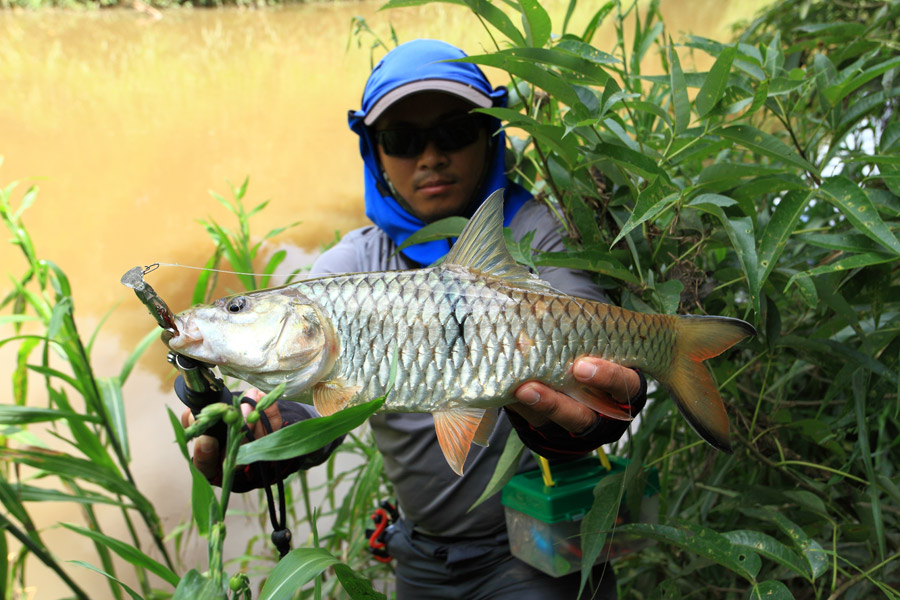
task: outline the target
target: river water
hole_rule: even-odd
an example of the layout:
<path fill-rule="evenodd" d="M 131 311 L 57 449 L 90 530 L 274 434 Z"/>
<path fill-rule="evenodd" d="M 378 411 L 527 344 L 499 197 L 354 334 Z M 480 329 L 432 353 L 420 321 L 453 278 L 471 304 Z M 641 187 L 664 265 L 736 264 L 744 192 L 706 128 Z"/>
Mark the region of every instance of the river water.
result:
<path fill-rule="evenodd" d="M 491 39 L 466 9 L 444 3 L 379 12 L 380 2 L 328 2 L 262 10 L 170 10 L 157 19 L 134 10 L 0 11 L 0 187 L 18 181 L 14 205 L 31 184 L 41 191 L 23 218 L 40 257 L 56 262 L 71 279 L 78 327 L 86 338 L 109 311 L 92 354 L 99 375 L 115 375 L 138 340 L 153 328 L 153 321 L 131 292 L 118 283 L 122 274 L 133 266 L 158 263 L 200 266 L 214 247 L 199 221 L 208 218 L 230 227 L 235 221 L 209 192 L 230 198 L 230 187 L 249 177 L 247 207 L 271 199 L 271 204 L 250 221 L 256 236 L 298 220 L 303 223 L 264 245 L 264 253 L 287 247 L 295 264 L 306 264 L 337 234 L 367 223 L 362 211 L 362 181 L 355 137 L 346 127 L 346 110 L 357 108 L 372 56 L 376 35 L 390 43 L 391 26 L 401 42 L 421 36 L 442 38 L 473 54 L 492 46 Z M 170 392 L 171 378 L 162 344 L 155 344 L 142 358 L 124 390 L 136 481 L 160 512 L 167 532 L 189 515 L 189 478 L 172 436 L 165 407 L 181 410 Z M 661 0 L 668 35 L 679 41 L 687 33 L 728 41 L 730 23 L 751 17 L 763 2 Z M 31 508 L 47 543 L 63 560 L 82 559 L 97 565 L 91 546 L 77 535 L 54 527 L 58 521 L 81 522 L 78 511 L 66 505 L 44 505 Z M 197 272 L 166 266 L 148 276 L 148 281 L 176 311 L 187 306 Z M 0 294 L 5 297 L 12 288 L 9 277 L 21 277 L 25 264 L 15 247 L 0 244 Z M 42 583 L 28 592 L 34 598 L 57 598 L 65 593 L 53 574 L 31 560 L 27 580 Z M 70 565 L 67 570 L 98 599 L 110 593 L 101 576 Z M 240 555 L 254 527 L 230 529 L 228 556 Z M 16 351 L 11 343 L 0 348 L 0 378 L 7 382 Z M 593 42 L 600 49 L 612 52 L 615 36 L 610 26 L 602 28 Z M 545 3 L 558 33 L 567 3 L 555 0 Z M 205 568 L 204 551 L 199 544 L 185 556 L 186 565 Z M 709 68 L 710 57 L 684 55 L 685 67 Z M 574 30 L 581 30 L 594 3 L 588 3 L 573 16 Z M 358 17 L 374 33 L 351 34 Z M 495 85 L 504 82 L 500 74 L 487 70 Z M 44 404 L 37 390 L 29 403 Z M 235 281 L 223 278 L 223 292 Z M 0 340 L 11 333 L 0 327 Z"/>

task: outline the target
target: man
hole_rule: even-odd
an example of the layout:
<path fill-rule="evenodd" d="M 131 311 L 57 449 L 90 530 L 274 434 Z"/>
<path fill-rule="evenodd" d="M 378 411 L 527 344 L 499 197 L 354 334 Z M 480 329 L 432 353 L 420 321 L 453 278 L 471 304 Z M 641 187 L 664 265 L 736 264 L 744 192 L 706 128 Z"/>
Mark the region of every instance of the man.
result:
<path fill-rule="evenodd" d="M 488 193 L 505 187 L 504 221 L 517 239 L 534 230 L 533 247 L 551 252 L 564 249 L 558 225 L 546 207 L 534 201 L 526 190 L 507 179 L 504 168 L 505 138 L 497 120 L 471 110 L 506 104 L 506 89 L 492 87 L 476 65 L 446 61 L 464 57 L 464 53 L 447 43 L 431 40 L 415 40 L 390 51 L 374 69 L 366 85 L 361 110 L 349 113 L 350 128 L 359 136 L 364 168 L 366 214 L 374 224 L 349 233 L 315 262 L 312 274 L 414 269 L 431 264 L 446 254 L 451 244 L 443 240 L 414 245 L 397 254 L 396 248 L 423 225 L 451 215 L 471 216 Z M 503 509 L 498 495 L 468 512 L 493 474 L 500 454 L 513 427 L 529 448 L 551 459 L 576 457 L 621 437 L 628 423 L 605 419 L 577 401 L 538 382 L 526 382 L 515 391 L 517 402 L 507 406 L 486 448 L 472 447 L 462 477 L 452 472 L 442 456 L 429 413 L 377 414 L 369 419 L 403 518 L 388 538 L 388 551 L 396 560 L 398 599 L 513 598 L 519 599 L 576 598 L 580 574 L 555 579 L 517 560 L 509 554 Z M 646 386 L 642 376 L 633 370 L 595 358 L 580 358 L 573 367 L 576 379 L 635 412 L 644 405 Z M 559 290 L 584 298 L 605 299 L 588 274 L 557 268 L 540 269 L 539 275 Z M 222 468 L 216 443 L 202 439 L 195 447 L 194 461 L 207 476 L 214 479 Z M 284 401 L 269 415 L 274 428 L 315 415 L 309 406 Z M 610 569 L 601 567 L 599 593 L 585 597 L 615 598 L 615 581 Z M 334 445 L 301 459 L 300 469 L 323 461 Z M 520 470 L 536 468 L 531 456 L 524 457 Z"/>

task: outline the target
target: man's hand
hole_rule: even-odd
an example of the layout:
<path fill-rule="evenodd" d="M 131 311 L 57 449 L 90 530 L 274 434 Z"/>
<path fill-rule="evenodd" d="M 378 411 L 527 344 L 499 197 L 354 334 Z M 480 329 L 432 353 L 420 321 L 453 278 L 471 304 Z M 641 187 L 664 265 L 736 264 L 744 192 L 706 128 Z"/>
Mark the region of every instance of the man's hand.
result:
<path fill-rule="evenodd" d="M 516 389 L 515 396 L 518 402 L 506 406 L 527 420 L 533 426 L 538 427 L 552 421 L 575 435 L 584 432 L 594 424 L 599 416 L 597 412 L 561 392 L 536 381 L 531 381 L 523 384 Z M 573 375 L 578 382 L 591 386 L 599 396 L 605 396 L 617 403 L 627 405 L 640 388 L 640 376 L 633 370 L 602 359 L 587 356 L 578 358 L 573 365 Z"/>
<path fill-rule="evenodd" d="M 195 440 L 192 460 L 197 469 L 211 482 L 216 483 L 221 480 L 222 468 L 222 463 L 224 459 L 224 448 L 220 448 L 218 441 L 213 436 L 201 435 Z M 274 432 L 278 430 L 283 426 L 282 418 L 276 402 L 264 411 Z M 261 419 L 252 424 L 248 424 L 254 439 L 258 439 L 267 433 Z M 242 396 L 257 402 L 266 394 L 252 387 Z M 187 408 L 181 415 L 182 426 L 186 428 L 194 422 L 194 416 Z M 244 422 L 252 409 L 249 404 L 241 403 L 241 409 Z"/>

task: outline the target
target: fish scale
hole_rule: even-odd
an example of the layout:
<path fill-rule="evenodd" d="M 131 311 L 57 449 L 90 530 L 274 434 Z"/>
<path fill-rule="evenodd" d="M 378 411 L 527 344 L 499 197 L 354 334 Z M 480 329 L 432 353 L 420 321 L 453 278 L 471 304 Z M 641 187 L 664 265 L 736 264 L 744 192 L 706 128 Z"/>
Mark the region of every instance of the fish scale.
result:
<path fill-rule="evenodd" d="M 567 381 L 570 361 L 579 355 L 590 354 L 651 371 L 665 368 L 672 358 L 671 316 L 609 311 L 609 306 L 593 301 L 518 291 L 500 282 L 464 278 L 437 268 L 418 271 L 356 274 L 296 283 L 292 286 L 319 305 L 333 323 L 340 342 L 340 356 L 334 377 L 360 389 L 360 398 L 380 397 L 388 390 L 394 346 L 399 349 L 395 383 L 385 402 L 385 410 L 401 412 L 431 410 L 456 406 L 496 406 L 499 400 L 508 400 L 516 386 L 532 378 L 557 386 Z M 633 329 L 644 333 L 654 328 L 655 336 L 627 334 Z M 517 340 L 530 339 L 526 349 Z"/>
<path fill-rule="evenodd" d="M 218 366 L 222 372 L 244 380 L 267 393 L 283 382 L 285 397 L 313 403 L 322 415 L 387 394 L 382 411 L 432 412 L 438 441 L 451 468 L 461 474 L 471 442 L 486 443 L 497 414 L 486 409 L 512 403 L 514 388 L 528 380 L 540 380 L 611 419 L 631 419 L 631 413 L 600 390 L 576 383 L 571 375 L 573 360 L 587 354 L 640 370 L 658 380 L 669 392 L 683 416 L 701 437 L 720 450 L 730 450 L 728 418 L 718 389 L 702 361 L 717 355 L 756 331 L 746 322 L 729 317 L 643 314 L 561 293 L 514 262 L 505 245 L 502 230 L 502 192 L 493 193 L 476 212 L 440 266 L 416 270 L 321 276 L 279 288 L 229 296 L 206 306 L 196 306 L 176 316 L 172 336 L 166 340 L 173 351 Z"/>

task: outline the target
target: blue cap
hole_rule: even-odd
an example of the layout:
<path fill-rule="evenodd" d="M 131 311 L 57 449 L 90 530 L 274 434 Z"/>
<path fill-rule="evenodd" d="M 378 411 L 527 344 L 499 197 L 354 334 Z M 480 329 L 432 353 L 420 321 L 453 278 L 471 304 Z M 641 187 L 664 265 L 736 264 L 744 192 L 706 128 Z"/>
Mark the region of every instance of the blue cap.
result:
<path fill-rule="evenodd" d="M 352 116 L 362 118 L 365 125 L 369 126 L 389 107 L 400 99 L 419 92 L 435 91 L 453 94 L 480 108 L 485 108 L 505 104 L 506 89 L 502 87 L 494 90 L 478 66 L 471 63 L 446 61 L 467 57 L 463 51 L 443 41 L 420 39 L 399 46 L 391 51 L 375 66 L 365 86 L 362 108 Z"/>

